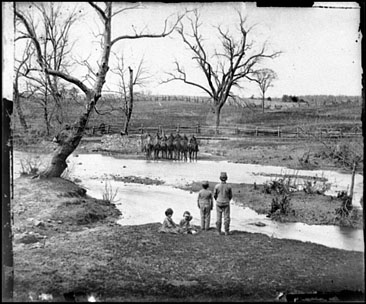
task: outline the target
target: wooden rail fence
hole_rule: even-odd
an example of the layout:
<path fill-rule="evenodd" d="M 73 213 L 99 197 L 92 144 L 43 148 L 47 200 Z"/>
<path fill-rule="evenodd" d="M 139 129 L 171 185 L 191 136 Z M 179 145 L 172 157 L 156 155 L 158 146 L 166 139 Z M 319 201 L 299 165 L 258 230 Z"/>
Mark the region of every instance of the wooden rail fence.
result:
<path fill-rule="evenodd" d="M 318 138 L 349 138 L 362 136 L 362 128 L 357 126 L 349 130 L 345 131 L 340 128 L 318 128 L 312 131 L 307 131 L 300 127 L 296 127 L 292 128 L 288 127 L 284 128 L 279 126 L 277 127 L 250 127 L 241 125 L 231 126 L 224 125 L 219 127 L 219 136 L 250 137 L 257 136 L 285 138 L 309 138 L 313 137 Z M 215 126 L 202 125 L 198 123 L 197 124 L 188 126 L 179 124 L 172 126 L 164 126 L 160 125 L 156 126 L 145 126 L 142 124 L 138 127 L 134 126 L 129 129 L 129 134 L 133 135 L 149 133 L 152 134 L 168 134 L 178 132 L 182 134 L 192 134 L 204 136 L 208 136 L 215 135 Z M 103 124 L 103 123 L 98 126 L 92 126 L 86 129 L 86 135 L 96 136 L 106 134 L 113 134 L 120 133 L 122 129 L 122 125 L 117 125 Z"/>

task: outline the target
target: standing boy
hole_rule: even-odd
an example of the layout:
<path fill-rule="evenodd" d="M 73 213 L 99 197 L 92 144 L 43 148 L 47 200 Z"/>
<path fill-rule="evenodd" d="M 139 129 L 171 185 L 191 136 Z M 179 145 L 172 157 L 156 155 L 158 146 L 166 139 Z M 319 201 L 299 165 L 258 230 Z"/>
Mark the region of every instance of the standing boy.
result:
<path fill-rule="evenodd" d="M 201 229 L 204 230 L 209 230 L 210 222 L 211 211 L 213 207 L 213 201 L 212 192 L 208 189 L 209 185 L 208 181 L 204 181 L 202 184 L 202 189 L 199 191 L 197 201 L 198 208 L 200 209 L 201 223 Z"/>
<path fill-rule="evenodd" d="M 226 183 L 228 177 L 227 176 L 226 172 L 221 172 L 220 177 L 221 183 L 217 184 L 214 189 L 214 197 L 216 201 L 217 219 L 216 224 L 217 230 L 220 236 L 222 234 L 221 229 L 222 219 L 222 215 L 224 215 L 224 223 L 225 235 L 229 235 L 230 217 L 230 201 L 232 198 L 232 190 L 231 186 Z"/>

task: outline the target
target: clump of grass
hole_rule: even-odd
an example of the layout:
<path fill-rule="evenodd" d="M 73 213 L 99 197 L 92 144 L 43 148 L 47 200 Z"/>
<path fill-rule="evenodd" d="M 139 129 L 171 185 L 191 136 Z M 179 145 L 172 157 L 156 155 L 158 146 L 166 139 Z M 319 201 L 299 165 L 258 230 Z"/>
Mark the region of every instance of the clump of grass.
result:
<path fill-rule="evenodd" d="M 288 194 L 293 191 L 296 190 L 296 183 L 297 177 L 293 178 L 290 176 L 286 176 L 276 179 L 274 179 L 268 182 L 264 183 L 264 189 L 263 191 L 268 194 L 272 194 L 273 192 L 280 195 L 284 194 Z"/>
<path fill-rule="evenodd" d="M 110 182 L 105 181 L 105 185 L 103 195 L 103 200 L 109 203 L 115 203 L 119 201 L 115 199 L 118 193 L 118 188 L 115 190 L 114 191 L 110 183 Z"/>
<path fill-rule="evenodd" d="M 323 195 L 324 193 L 330 189 L 331 185 L 330 183 L 327 183 L 323 181 L 319 182 L 315 180 L 313 182 L 309 181 L 305 181 L 303 190 L 304 190 L 305 193 L 310 194 L 318 194 Z"/>
<path fill-rule="evenodd" d="M 289 176 L 285 176 L 285 177 L 273 180 L 264 184 L 264 192 L 270 194 L 274 194 L 274 197 L 272 198 L 271 209 L 268 216 L 272 218 L 272 219 L 281 220 L 282 216 L 286 216 L 291 214 L 295 214 L 295 212 L 292 208 L 291 201 L 291 193 L 294 187 L 292 178 Z"/>
<path fill-rule="evenodd" d="M 337 196 L 337 198 L 341 199 L 342 204 L 341 205 L 340 207 L 335 209 L 336 217 L 343 219 L 349 216 L 352 210 L 353 210 L 352 201 L 352 197 L 346 193 L 348 192 L 346 191 L 340 191 Z"/>
<path fill-rule="evenodd" d="M 39 173 L 40 172 L 40 168 L 43 164 L 43 163 L 39 156 L 28 156 L 24 159 L 21 159 L 20 162 L 21 168 L 20 175 L 35 175 Z"/>

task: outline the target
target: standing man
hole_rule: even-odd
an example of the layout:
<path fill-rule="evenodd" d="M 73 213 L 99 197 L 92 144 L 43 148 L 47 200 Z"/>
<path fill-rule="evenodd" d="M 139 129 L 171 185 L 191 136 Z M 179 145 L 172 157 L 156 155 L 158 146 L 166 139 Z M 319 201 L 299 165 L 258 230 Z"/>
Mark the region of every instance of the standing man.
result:
<path fill-rule="evenodd" d="M 221 183 L 217 184 L 214 189 L 214 197 L 216 201 L 217 218 L 216 225 L 219 235 L 221 235 L 222 213 L 224 216 L 224 223 L 225 235 L 229 235 L 230 217 L 230 201 L 232 198 L 232 189 L 230 185 L 226 183 L 228 177 L 227 176 L 226 172 L 221 172 L 220 177 Z"/>
<path fill-rule="evenodd" d="M 204 181 L 202 184 L 202 189 L 199 191 L 197 201 L 198 208 L 200 209 L 201 223 L 201 229 L 204 230 L 209 230 L 210 225 L 211 211 L 213 208 L 213 201 L 212 192 L 208 189 L 209 185 L 209 181 Z"/>

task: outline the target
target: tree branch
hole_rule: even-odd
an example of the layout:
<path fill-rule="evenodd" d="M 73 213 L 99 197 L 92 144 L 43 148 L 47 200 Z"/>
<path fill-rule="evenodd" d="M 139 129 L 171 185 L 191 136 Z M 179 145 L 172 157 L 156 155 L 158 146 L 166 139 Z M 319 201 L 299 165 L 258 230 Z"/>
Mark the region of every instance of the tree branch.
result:
<path fill-rule="evenodd" d="M 167 18 L 164 23 L 164 28 L 162 32 L 158 34 L 139 33 L 135 33 L 135 35 L 123 35 L 116 38 L 111 41 L 111 46 L 117 42 L 121 40 L 127 39 L 131 39 L 150 38 L 162 38 L 167 36 L 171 34 L 174 30 L 179 22 L 180 22 L 184 15 L 179 15 L 178 14 L 177 19 L 173 26 L 168 30 L 167 29 Z"/>
<path fill-rule="evenodd" d="M 99 6 L 92 2 L 88 2 L 90 6 L 92 6 L 97 12 L 104 21 L 108 20 L 107 19 L 107 17 L 105 13 Z"/>

